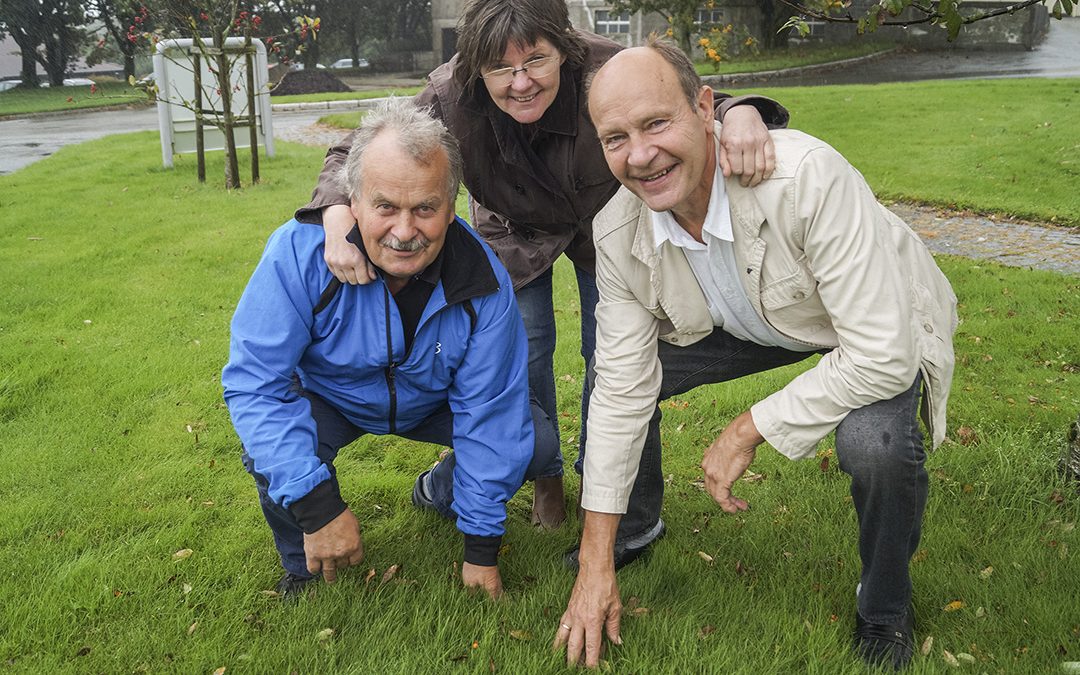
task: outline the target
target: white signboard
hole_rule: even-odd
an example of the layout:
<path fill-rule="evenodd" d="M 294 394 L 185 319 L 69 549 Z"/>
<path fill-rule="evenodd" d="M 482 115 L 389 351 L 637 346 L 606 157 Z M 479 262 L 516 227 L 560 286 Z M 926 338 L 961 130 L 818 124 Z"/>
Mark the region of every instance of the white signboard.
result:
<path fill-rule="evenodd" d="M 159 41 L 153 60 L 155 80 L 158 87 L 157 104 L 164 167 L 172 167 L 174 154 L 196 152 L 196 143 L 194 101 L 195 97 L 195 64 L 200 51 L 191 38 Z M 273 136 L 266 50 L 261 41 L 253 39 L 254 57 L 255 111 L 257 142 L 263 146 L 268 157 L 274 156 Z M 248 116 L 246 62 L 243 56 L 244 38 L 227 38 L 224 48 L 231 70 L 233 115 Z M 201 72 L 202 109 L 222 112 L 223 108 L 216 77 L 210 70 L 211 64 L 205 56 L 198 59 Z M 225 148 L 225 134 L 213 125 L 213 116 L 203 114 L 204 150 L 221 150 Z M 238 125 L 232 130 L 237 148 L 250 146 L 250 132 L 246 125 Z M 202 38 L 206 49 L 213 47 L 210 38 Z"/>

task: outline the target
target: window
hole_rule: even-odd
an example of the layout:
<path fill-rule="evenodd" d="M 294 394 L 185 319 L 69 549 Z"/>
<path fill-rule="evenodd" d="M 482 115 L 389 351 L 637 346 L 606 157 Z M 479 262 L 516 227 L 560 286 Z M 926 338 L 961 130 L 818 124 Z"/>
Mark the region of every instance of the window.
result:
<path fill-rule="evenodd" d="M 723 9 L 698 9 L 695 15 L 695 21 L 699 26 L 722 25 L 727 22 L 725 22 Z"/>
<path fill-rule="evenodd" d="M 614 13 L 608 10 L 595 10 L 594 30 L 598 34 L 609 34 L 630 33 L 630 12 L 618 13 Z"/>

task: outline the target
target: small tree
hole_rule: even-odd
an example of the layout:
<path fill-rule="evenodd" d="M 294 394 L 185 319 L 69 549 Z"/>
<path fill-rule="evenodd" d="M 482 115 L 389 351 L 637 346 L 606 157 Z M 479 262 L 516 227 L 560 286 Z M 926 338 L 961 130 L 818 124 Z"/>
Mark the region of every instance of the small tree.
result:
<path fill-rule="evenodd" d="M 133 77 L 135 73 L 135 57 L 142 47 L 139 38 L 142 33 L 154 30 L 153 17 L 146 3 L 142 0 L 90 0 L 88 4 L 89 16 L 102 24 L 108 36 L 100 39 L 88 58 L 88 63 L 104 60 L 105 47 L 108 38 L 112 39 L 113 45 L 123 58 L 124 75 L 125 79 Z"/>

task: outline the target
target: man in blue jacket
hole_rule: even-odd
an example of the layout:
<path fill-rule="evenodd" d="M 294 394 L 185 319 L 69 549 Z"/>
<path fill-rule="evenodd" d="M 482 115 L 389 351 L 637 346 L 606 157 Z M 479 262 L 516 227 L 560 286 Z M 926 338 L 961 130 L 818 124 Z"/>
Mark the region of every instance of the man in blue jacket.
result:
<path fill-rule="evenodd" d="M 330 584 L 338 569 L 361 562 L 363 551 L 359 523 L 342 498 L 333 463 L 338 450 L 364 434 L 387 434 L 454 447 L 454 452 L 415 482 L 412 501 L 454 520 L 466 538 L 462 582 L 497 596 L 502 589 L 496 558 L 504 530 L 506 503 L 525 480 L 562 474 L 553 422 L 528 398 L 527 343 L 508 275 L 491 251 L 453 212 L 462 170 L 457 144 L 443 126 L 406 99 L 388 101 L 363 119 L 341 177 L 358 224 L 348 237 L 379 269 L 379 281 L 368 285 L 339 285 L 323 263 L 323 229 L 291 220 L 273 234 L 240 301 L 232 322 L 230 360 L 222 372 L 226 403 L 244 448 L 244 465 L 257 482 L 261 505 L 286 571 L 277 588 L 284 595 L 295 593 L 319 574 Z"/>

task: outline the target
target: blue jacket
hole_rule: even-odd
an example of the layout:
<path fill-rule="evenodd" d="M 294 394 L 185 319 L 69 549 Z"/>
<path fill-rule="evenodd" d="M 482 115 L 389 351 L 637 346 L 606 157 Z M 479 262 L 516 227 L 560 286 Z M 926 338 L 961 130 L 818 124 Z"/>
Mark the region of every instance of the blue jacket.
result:
<path fill-rule="evenodd" d="M 400 315 L 382 278 L 363 286 L 343 284 L 325 306 L 314 312 L 333 278 L 323 260 L 323 229 L 292 220 L 274 232 L 239 302 L 231 324 L 230 359 L 222 374 L 225 397 L 235 428 L 258 473 L 268 479 L 270 498 L 287 508 L 319 487 L 323 492 L 331 485 L 329 469 L 316 456 L 316 429 L 307 400 L 290 389 L 294 371 L 305 388 L 323 398 L 357 426 L 376 435 L 410 430 L 447 402 L 454 416 L 454 509 L 459 530 L 469 535 L 492 536 L 503 535 L 507 501 L 519 488 L 533 453 L 534 439 L 527 384 L 527 343 L 508 274 L 489 249 L 460 218 L 450 224 L 444 245 L 441 277 L 423 311 L 410 352 L 406 354 Z"/>

